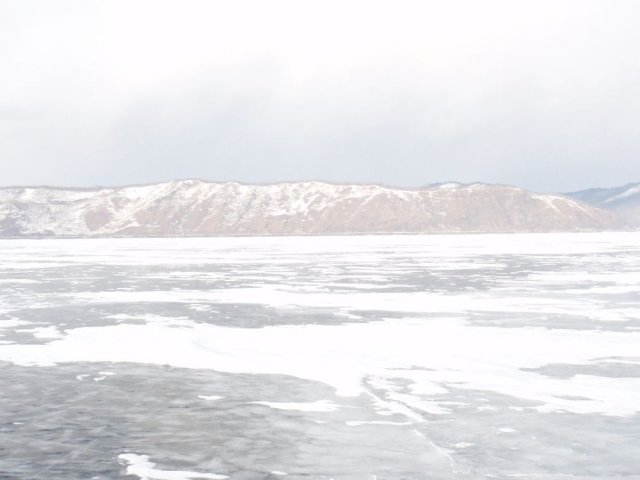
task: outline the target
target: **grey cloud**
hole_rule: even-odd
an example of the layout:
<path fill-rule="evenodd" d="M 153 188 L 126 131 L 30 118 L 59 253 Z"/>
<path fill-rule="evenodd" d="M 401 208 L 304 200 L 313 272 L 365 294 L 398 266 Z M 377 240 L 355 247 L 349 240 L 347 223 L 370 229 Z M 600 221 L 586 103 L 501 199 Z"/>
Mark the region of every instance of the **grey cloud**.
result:
<path fill-rule="evenodd" d="M 640 37 L 629 25 L 626 18 L 637 10 L 632 3 L 620 2 L 616 12 L 602 2 L 584 2 L 579 22 L 544 38 L 533 29 L 523 41 L 520 31 L 503 40 L 462 37 L 463 47 L 452 47 L 433 60 L 433 51 L 406 50 L 411 44 L 388 45 L 390 50 L 364 59 L 334 52 L 344 63 L 314 56 L 324 52 L 317 44 L 302 61 L 279 55 L 276 47 L 261 50 L 259 36 L 241 53 L 230 40 L 224 62 L 201 45 L 186 43 L 181 48 L 200 48 L 203 64 L 189 67 L 180 64 L 180 48 L 159 58 L 132 73 L 135 56 L 118 71 L 111 71 L 125 52 L 90 34 L 85 49 L 78 43 L 79 54 L 60 53 L 58 65 L 43 57 L 41 41 L 33 49 L 24 33 L 34 31 L 25 12 L 3 37 L 24 44 L 25 57 L 18 62 L 8 49 L 0 49 L 0 59 L 11 58 L 4 68 L 9 87 L 0 94 L 0 156 L 4 184 L 117 185 L 193 177 L 214 180 L 258 182 L 316 179 L 344 182 L 374 182 L 411 186 L 450 180 L 515 184 L 541 191 L 569 191 L 596 185 L 616 185 L 640 179 L 640 101 L 634 91 L 640 79 L 640 63 L 628 55 Z M 84 20 L 99 18 L 99 9 L 70 3 L 69 11 L 39 12 L 37 25 L 65 17 L 71 11 L 75 15 L 68 28 L 88 33 Z M 51 48 L 66 49 L 72 42 L 56 27 Z M 20 80 L 41 65 L 43 75 L 26 83 Z M 619 29 L 599 23 L 599 17 L 620 22 Z M 583 45 L 591 29 L 603 37 Z M 491 20 L 488 14 L 478 21 L 503 22 L 510 18 Z M 141 24 L 132 45 L 146 32 Z M 179 8 L 169 2 L 161 2 L 162 8 Z M 317 61 L 310 74 L 299 74 Z M 531 27 L 545 28 L 538 18 Z M 504 8 L 508 16 L 518 9 Z M 553 39 L 558 48 L 548 48 Z"/>

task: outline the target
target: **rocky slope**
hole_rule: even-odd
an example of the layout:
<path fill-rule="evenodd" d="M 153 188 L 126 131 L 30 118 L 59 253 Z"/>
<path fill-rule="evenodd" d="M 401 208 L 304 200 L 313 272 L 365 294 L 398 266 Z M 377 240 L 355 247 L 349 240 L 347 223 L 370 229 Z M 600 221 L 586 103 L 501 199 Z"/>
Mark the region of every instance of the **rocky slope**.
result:
<path fill-rule="evenodd" d="M 0 236 L 102 236 L 157 235 L 269 234 L 379 233 L 386 232 L 444 233 L 455 232 L 575 231 L 615 228 L 619 225 L 614 215 L 564 196 L 536 194 L 516 187 L 481 184 L 443 184 L 412 190 L 389 188 L 377 185 L 343 185 L 314 182 L 287 183 L 268 185 L 246 185 L 233 182 L 211 183 L 194 180 L 185 180 L 142 186 L 95 189 L 66 189 L 46 187 L 0 188 Z"/>
<path fill-rule="evenodd" d="M 629 226 L 636 227 L 640 227 L 640 183 L 631 183 L 623 186 L 610 188 L 596 188 L 568 193 L 566 195 L 599 208 L 611 211 L 623 218 Z"/>

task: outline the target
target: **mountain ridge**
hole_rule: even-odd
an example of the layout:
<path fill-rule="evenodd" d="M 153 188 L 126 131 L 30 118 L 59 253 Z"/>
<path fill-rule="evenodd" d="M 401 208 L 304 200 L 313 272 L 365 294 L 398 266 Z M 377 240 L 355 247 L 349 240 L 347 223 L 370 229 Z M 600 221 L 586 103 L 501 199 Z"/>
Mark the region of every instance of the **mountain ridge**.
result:
<path fill-rule="evenodd" d="M 464 184 L 450 182 L 415 188 L 400 188 L 376 184 L 339 184 L 319 181 L 287 182 L 260 185 L 235 182 L 209 182 L 192 179 L 133 186 L 82 188 L 47 187 L 0 187 L 0 237 L 55 236 L 132 236 L 263 235 L 376 233 L 455 233 L 573 231 L 611 229 L 624 227 L 616 215 L 563 195 L 533 193 L 518 187 L 480 183 Z"/>
<path fill-rule="evenodd" d="M 593 206 L 613 212 L 620 217 L 629 227 L 640 227 L 640 182 L 637 182 L 609 188 L 594 188 L 566 193 L 565 195 Z"/>

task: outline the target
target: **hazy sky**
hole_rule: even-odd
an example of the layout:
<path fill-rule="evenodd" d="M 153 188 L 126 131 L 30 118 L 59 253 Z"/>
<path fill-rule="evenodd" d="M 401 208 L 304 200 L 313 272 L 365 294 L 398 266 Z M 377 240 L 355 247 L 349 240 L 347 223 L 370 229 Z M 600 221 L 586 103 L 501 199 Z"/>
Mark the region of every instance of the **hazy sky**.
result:
<path fill-rule="evenodd" d="M 54 1 L 0 0 L 0 185 L 49 184 L 71 186 L 116 185 L 186 178 L 264 182 L 308 179 L 383 183 L 411 186 L 450 180 L 507 183 L 542 191 L 566 191 L 597 185 L 607 186 L 640 180 L 640 2 L 636 0 L 557 0 L 323 1 L 60 0 Z"/>

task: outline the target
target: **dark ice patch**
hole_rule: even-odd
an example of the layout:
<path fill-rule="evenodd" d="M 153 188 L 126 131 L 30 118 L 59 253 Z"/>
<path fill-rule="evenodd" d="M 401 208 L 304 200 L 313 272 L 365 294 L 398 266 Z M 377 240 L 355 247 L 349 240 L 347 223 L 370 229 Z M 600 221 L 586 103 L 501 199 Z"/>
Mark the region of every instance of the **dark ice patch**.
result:
<path fill-rule="evenodd" d="M 0 474 L 13 480 L 86 479 L 90 478 L 111 479 L 125 475 L 125 467 L 118 462 L 118 454 L 131 453 L 149 456 L 158 469 L 209 472 L 228 475 L 233 479 L 268 479 L 272 470 L 286 471 L 294 479 L 345 479 L 367 478 L 452 479 L 449 466 L 439 450 L 414 433 L 411 426 L 381 425 L 347 426 L 346 421 L 370 422 L 382 419 L 372 408 L 371 399 L 365 395 L 353 398 L 336 397 L 333 389 L 323 384 L 281 375 L 226 374 L 217 372 L 128 364 L 64 364 L 54 367 L 23 367 L 5 363 L 0 366 Z M 249 403 L 256 401 L 287 402 L 312 402 L 328 399 L 341 407 L 334 412 L 306 412 L 274 409 L 267 406 Z M 223 396 L 220 400 L 200 399 L 199 395 Z M 395 416 L 384 420 L 404 421 L 403 417 Z M 116 375 L 104 375 L 105 370 Z"/>
<path fill-rule="evenodd" d="M 535 368 L 523 368 L 522 370 L 538 373 L 542 375 L 559 378 L 570 378 L 577 375 L 586 375 L 616 378 L 635 378 L 640 377 L 640 362 L 636 363 L 623 362 L 612 360 L 589 364 L 550 364 Z"/>

